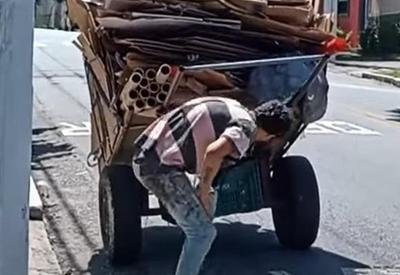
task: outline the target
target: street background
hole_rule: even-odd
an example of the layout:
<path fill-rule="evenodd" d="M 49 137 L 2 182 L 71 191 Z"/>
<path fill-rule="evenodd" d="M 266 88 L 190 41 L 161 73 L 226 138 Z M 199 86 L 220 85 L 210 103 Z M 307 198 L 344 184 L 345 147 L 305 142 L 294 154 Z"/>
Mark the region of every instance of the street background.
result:
<path fill-rule="evenodd" d="M 318 239 L 312 250 L 297 252 L 284 249 L 279 245 L 274 232 L 270 210 L 265 210 L 243 215 L 234 215 L 216 219 L 219 236 L 205 264 L 205 274 L 289 274 L 293 275 L 326 274 L 362 274 L 374 266 L 382 266 L 394 272 L 400 264 L 400 171 L 399 167 L 400 107 L 400 92 L 398 88 L 370 80 L 359 79 L 350 75 L 361 69 L 350 67 L 329 66 L 330 90 L 328 112 L 322 120 L 312 125 L 290 151 L 290 155 L 300 154 L 308 157 L 313 164 L 318 176 L 321 200 L 321 225 Z M 35 33 L 34 54 L 34 89 L 32 174 L 43 201 L 45 221 L 49 239 L 63 274 L 138 274 L 143 275 L 172 274 L 181 247 L 182 235 L 177 228 L 156 217 L 143 218 L 144 230 L 143 260 L 138 266 L 115 271 L 108 265 L 104 255 L 99 231 L 97 189 L 98 180 L 96 168 L 89 168 L 86 164 L 86 158 L 90 150 L 89 98 L 81 54 L 71 43 L 77 33 L 37 29 Z"/>

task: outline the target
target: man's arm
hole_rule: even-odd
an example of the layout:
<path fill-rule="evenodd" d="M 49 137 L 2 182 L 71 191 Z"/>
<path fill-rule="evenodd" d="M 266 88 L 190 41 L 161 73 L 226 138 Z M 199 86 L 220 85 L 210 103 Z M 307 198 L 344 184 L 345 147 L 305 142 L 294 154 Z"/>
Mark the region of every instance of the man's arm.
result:
<path fill-rule="evenodd" d="M 209 210 L 210 204 L 210 192 L 212 185 L 214 179 L 220 169 L 223 159 L 228 155 L 234 152 L 235 146 L 229 138 L 225 137 L 220 137 L 215 141 L 208 145 L 204 157 L 201 168 L 200 175 L 199 195 L 200 199 L 207 211 Z"/>

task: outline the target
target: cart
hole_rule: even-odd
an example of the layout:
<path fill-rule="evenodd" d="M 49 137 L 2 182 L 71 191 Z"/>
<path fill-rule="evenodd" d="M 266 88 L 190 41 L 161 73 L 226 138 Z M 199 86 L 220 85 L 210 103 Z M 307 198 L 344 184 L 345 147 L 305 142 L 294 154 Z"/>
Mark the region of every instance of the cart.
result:
<path fill-rule="evenodd" d="M 325 77 L 329 55 L 301 55 L 295 56 L 215 64 L 209 64 L 183 67 L 179 68 L 181 73 L 204 69 L 221 70 L 240 68 L 251 68 L 295 62 L 310 62 L 313 67 L 305 81 L 297 91 L 284 99 L 285 103 L 297 110 L 296 121 L 282 142 L 269 151 L 257 150 L 258 154 L 241 161 L 234 166 L 221 171 L 215 181 L 218 197 L 216 216 L 221 216 L 237 213 L 245 213 L 267 208 L 272 208 L 273 221 L 278 239 L 282 245 L 295 249 L 306 249 L 313 244 L 318 234 L 320 211 L 317 179 L 311 164 L 304 156 L 285 156 L 288 150 L 310 123 L 320 118 L 326 111 L 327 86 L 322 89 L 312 89 L 318 77 Z M 159 215 L 165 220 L 175 222 L 162 206 L 155 209 L 149 207 L 149 193 L 136 179 L 131 168 L 131 156 L 134 141 L 147 126 L 155 120 L 151 117 L 141 116 L 134 119 L 130 118 L 129 123 L 118 121 L 111 108 L 105 104 L 104 94 L 100 91 L 100 85 L 94 76 L 91 67 L 86 61 L 86 70 L 92 105 L 91 121 L 92 129 L 92 152 L 88 158 L 89 165 L 98 165 L 100 177 L 99 190 L 99 208 L 102 236 L 105 250 L 114 265 L 122 265 L 132 263 L 140 258 L 142 243 L 142 230 L 141 217 Z M 237 99 L 247 106 L 254 107 L 245 100 Z"/>

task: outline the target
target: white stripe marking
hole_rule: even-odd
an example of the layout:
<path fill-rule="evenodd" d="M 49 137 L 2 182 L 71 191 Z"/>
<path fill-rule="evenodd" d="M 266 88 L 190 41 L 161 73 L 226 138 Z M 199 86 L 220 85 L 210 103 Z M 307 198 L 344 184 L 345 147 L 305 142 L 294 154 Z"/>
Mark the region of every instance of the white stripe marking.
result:
<path fill-rule="evenodd" d="M 32 177 L 30 177 L 29 199 L 30 217 L 31 218 L 37 219 L 41 219 L 42 217 L 42 213 L 43 207 L 41 199 L 34 181 Z"/>
<path fill-rule="evenodd" d="M 68 41 L 64 41 L 63 40 L 62 45 L 69 47 L 73 46 L 72 41 L 66 40 Z"/>
<path fill-rule="evenodd" d="M 42 43 L 38 42 L 34 42 L 34 47 L 43 48 L 43 47 L 47 47 L 47 44 Z"/>
<path fill-rule="evenodd" d="M 389 88 L 377 87 L 373 87 L 357 85 L 345 84 L 334 83 L 329 85 L 332 87 L 335 87 L 349 89 L 360 89 L 372 91 L 382 92 L 393 93 L 398 93 L 400 96 L 400 90 L 395 88 L 391 89 Z"/>
<path fill-rule="evenodd" d="M 398 267 L 387 267 L 389 268 L 381 267 L 374 267 L 370 268 L 342 268 L 342 271 L 344 275 L 400 275 L 400 268 Z"/>
<path fill-rule="evenodd" d="M 65 128 L 61 130 L 61 131 L 64 136 L 85 136 L 90 135 L 91 131 L 90 127 L 90 123 L 88 122 L 83 123 L 84 126 L 78 126 L 71 123 L 69 123 L 63 122 L 58 125 Z"/>
<path fill-rule="evenodd" d="M 340 133 L 352 135 L 356 135 L 375 136 L 381 136 L 382 134 L 376 131 L 371 130 L 354 124 L 342 121 L 320 121 L 319 124 L 329 129 L 331 129 Z"/>
<path fill-rule="evenodd" d="M 363 127 L 355 124 L 343 121 L 319 121 L 314 123 L 313 123 L 308 126 L 305 132 L 307 134 L 344 134 L 351 135 L 372 136 L 381 136 L 383 135 L 379 132 L 369 129 Z"/>

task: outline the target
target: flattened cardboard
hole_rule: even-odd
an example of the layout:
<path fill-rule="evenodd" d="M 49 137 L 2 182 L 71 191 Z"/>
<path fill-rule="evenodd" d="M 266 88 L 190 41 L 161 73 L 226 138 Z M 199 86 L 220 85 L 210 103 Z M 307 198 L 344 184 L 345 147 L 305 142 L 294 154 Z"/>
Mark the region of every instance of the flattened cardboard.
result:
<path fill-rule="evenodd" d="M 265 10 L 265 14 L 274 20 L 292 25 L 297 26 L 309 26 L 313 19 L 313 10 L 311 6 L 307 7 L 287 6 L 279 6 L 270 6 Z"/>
<path fill-rule="evenodd" d="M 312 0 L 268 0 L 269 5 L 284 5 L 288 6 L 293 5 L 310 5 L 310 1 Z"/>
<path fill-rule="evenodd" d="M 131 165 L 134 147 L 134 143 L 138 136 L 148 127 L 147 123 L 146 125 L 142 125 L 125 128 L 123 132 L 119 136 L 120 139 L 114 155 L 110 161 L 114 164 Z"/>
<path fill-rule="evenodd" d="M 107 76 L 104 64 L 103 63 L 97 55 L 95 55 L 91 47 L 90 43 L 84 34 L 80 34 L 77 38 L 81 45 L 83 49 L 83 53 L 91 67 L 92 67 L 94 74 L 101 86 L 102 91 L 107 95 L 111 94 L 109 92 L 107 80 Z M 108 97 L 109 102 L 111 101 L 110 97 L 109 99 Z"/>
<path fill-rule="evenodd" d="M 79 0 L 67 0 L 68 15 L 71 21 L 79 26 L 80 31 L 87 36 L 88 36 L 89 29 L 88 16 L 88 11 L 87 6 L 83 1 Z"/>

